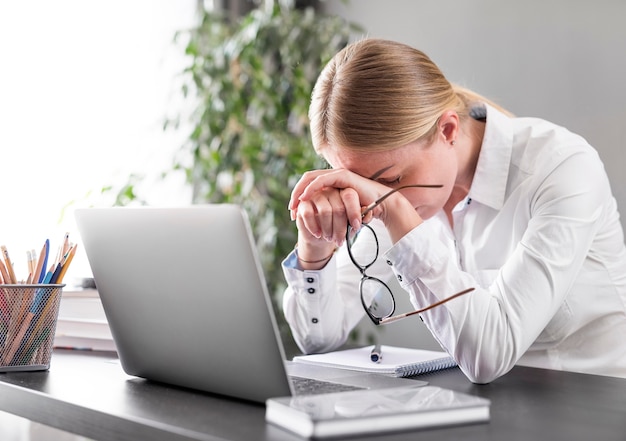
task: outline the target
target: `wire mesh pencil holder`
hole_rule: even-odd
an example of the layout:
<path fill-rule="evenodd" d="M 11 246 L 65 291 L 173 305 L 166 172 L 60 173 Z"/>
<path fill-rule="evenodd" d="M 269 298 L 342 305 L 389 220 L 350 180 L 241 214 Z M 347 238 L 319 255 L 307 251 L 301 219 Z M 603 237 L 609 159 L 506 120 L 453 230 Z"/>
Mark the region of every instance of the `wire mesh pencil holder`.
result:
<path fill-rule="evenodd" d="M 20 284 L 8 285 L 0 285 L 0 372 L 17 371 L 36 371 L 49 369 L 58 316 L 59 305 L 64 284 Z"/>

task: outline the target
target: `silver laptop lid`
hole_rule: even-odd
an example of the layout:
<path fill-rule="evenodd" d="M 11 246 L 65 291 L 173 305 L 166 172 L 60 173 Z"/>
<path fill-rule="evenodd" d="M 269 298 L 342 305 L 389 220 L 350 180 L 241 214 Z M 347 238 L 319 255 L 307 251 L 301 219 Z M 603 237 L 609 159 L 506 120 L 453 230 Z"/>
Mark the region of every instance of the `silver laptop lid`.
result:
<path fill-rule="evenodd" d="M 77 209 L 75 213 L 77 224 L 115 342 L 122 367 L 128 374 L 167 383 L 259 402 L 271 397 L 289 395 L 290 390 L 283 362 L 284 354 L 273 311 L 245 212 L 236 205 L 220 204 L 170 208 L 140 207 Z"/>

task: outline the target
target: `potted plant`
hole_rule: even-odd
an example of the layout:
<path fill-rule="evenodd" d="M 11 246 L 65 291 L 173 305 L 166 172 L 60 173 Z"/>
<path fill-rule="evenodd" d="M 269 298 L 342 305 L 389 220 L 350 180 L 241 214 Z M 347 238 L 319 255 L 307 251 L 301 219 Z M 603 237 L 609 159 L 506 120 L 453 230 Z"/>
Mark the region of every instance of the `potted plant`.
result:
<path fill-rule="evenodd" d="M 312 148 L 307 114 L 313 85 L 322 68 L 333 55 L 347 44 L 350 34 L 359 28 L 339 17 L 322 15 L 312 7 L 296 7 L 294 0 L 280 1 L 266 0 L 239 19 L 230 20 L 221 13 L 201 8 L 198 27 L 177 34 L 177 41 L 185 41 L 185 52 L 191 61 L 183 73 L 184 82 L 181 89 L 186 101 L 191 103 L 192 110 L 166 122 L 166 129 L 192 126 L 189 135 L 174 159 L 172 170 L 182 170 L 193 189 L 193 203 L 236 203 L 245 208 L 249 215 L 270 290 L 276 303 L 285 286 L 279 261 L 294 247 L 297 236 L 296 228 L 290 220 L 287 205 L 292 187 L 304 171 L 325 166 Z M 139 178 L 133 175 L 118 195 L 118 202 L 136 199 L 135 188 Z"/>

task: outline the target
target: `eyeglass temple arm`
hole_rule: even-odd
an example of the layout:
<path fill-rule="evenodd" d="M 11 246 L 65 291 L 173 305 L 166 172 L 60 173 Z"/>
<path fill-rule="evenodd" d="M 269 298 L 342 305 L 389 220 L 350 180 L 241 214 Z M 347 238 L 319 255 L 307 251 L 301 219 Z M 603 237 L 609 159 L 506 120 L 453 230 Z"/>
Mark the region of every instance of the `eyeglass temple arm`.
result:
<path fill-rule="evenodd" d="M 417 314 L 419 314 L 426 311 L 441 305 L 447 302 L 470 292 L 476 289 L 472 287 L 457 293 L 453 295 L 443 299 L 422 309 L 406 313 L 391 317 L 381 319 L 378 324 L 384 324 L 391 323 L 398 320 Z"/>
<path fill-rule="evenodd" d="M 396 188 L 385 194 L 378 199 L 367 206 L 363 208 L 361 216 L 364 216 L 391 195 L 396 192 L 408 188 L 440 188 L 444 186 L 440 184 L 415 184 L 413 185 L 407 185 Z"/>

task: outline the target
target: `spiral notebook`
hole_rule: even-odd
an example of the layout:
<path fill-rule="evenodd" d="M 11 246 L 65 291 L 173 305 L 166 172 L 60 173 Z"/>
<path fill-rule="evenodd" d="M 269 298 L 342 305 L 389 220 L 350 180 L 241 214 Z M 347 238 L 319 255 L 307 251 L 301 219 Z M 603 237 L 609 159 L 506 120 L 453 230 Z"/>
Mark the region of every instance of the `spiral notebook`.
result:
<path fill-rule="evenodd" d="M 319 354 L 297 356 L 293 358 L 294 362 L 352 370 L 371 373 L 376 373 L 396 377 L 407 377 L 449 368 L 457 366 L 455 360 L 445 352 L 389 346 L 383 345 L 381 349 L 381 358 L 379 362 L 373 362 L 371 358 L 372 346 L 368 346 Z"/>

